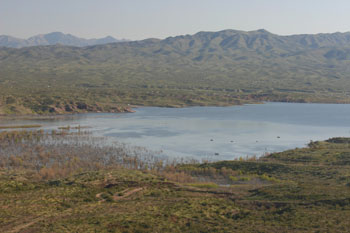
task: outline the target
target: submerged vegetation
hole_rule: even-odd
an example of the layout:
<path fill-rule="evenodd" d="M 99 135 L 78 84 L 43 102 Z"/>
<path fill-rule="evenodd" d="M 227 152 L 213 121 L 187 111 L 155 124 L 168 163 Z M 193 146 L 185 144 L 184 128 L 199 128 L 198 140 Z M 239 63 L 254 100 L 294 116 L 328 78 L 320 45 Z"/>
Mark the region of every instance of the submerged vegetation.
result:
<path fill-rule="evenodd" d="M 0 232 L 345 232 L 349 229 L 350 207 L 350 153 L 349 138 L 335 138 L 322 142 L 312 142 L 305 148 L 270 154 L 261 157 L 211 163 L 191 161 L 170 161 L 142 148 L 135 148 L 94 137 L 86 131 L 71 128 L 54 130 L 50 132 L 39 131 L 5 131 L 0 133 Z"/>
<path fill-rule="evenodd" d="M 104 169 L 124 167 L 130 169 L 138 169 L 142 170 L 146 169 L 157 170 L 166 165 L 168 160 L 155 152 L 146 149 L 142 147 L 133 147 L 120 143 L 108 141 L 106 138 L 93 137 L 90 132 L 81 130 L 81 127 L 61 127 L 60 129 L 47 132 L 42 130 L 34 131 L 8 131 L 0 132 L 0 166 L 8 171 L 20 169 L 35 179 L 42 179 L 63 178 L 76 172 L 93 171 Z"/>

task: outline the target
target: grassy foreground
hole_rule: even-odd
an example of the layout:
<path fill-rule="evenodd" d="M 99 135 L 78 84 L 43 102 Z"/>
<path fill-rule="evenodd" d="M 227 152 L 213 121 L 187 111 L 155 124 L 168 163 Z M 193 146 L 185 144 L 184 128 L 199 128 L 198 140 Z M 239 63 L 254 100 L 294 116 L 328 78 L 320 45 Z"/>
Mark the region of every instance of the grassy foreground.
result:
<path fill-rule="evenodd" d="M 104 148 L 91 147 L 82 151 L 81 143 L 63 144 L 69 136 L 73 141 L 76 135 L 57 132 L 47 135 L 40 131 L 31 134 L 26 131 L 0 133 L 0 140 L 0 232 L 7 232 L 347 232 L 350 228 L 350 138 L 334 138 L 324 142 L 311 142 L 309 147 L 268 155 L 258 160 L 254 159 L 208 163 L 166 164 L 159 160 L 154 160 L 148 164 L 125 148 Z M 56 145 L 48 143 L 52 138 L 56 138 Z M 112 161 L 111 154 L 117 154 Z M 90 154 L 85 158 L 84 153 Z"/>

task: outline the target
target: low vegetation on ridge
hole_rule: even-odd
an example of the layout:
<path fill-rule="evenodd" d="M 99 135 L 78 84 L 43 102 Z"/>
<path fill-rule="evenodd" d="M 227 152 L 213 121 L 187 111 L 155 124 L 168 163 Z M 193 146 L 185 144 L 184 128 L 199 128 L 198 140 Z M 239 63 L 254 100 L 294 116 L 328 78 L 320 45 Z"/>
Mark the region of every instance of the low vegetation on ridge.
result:
<path fill-rule="evenodd" d="M 343 33 L 308 35 L 279 36 L 263 30 L 249 32 L 227 30 L 218 32 L 200 32 L 196 34 L 168 38 L 163 40 L 151 39 L 141 41 L 116 43 L 79 48 L 59 45 L 53 46 L 40 46 L 20 49 L 0 48 L 0 115 L 17 114 L 50 114 L 91 111 L 103 111 L 108 112 L 127 111 L 128 104 L 133 105 L 160 106 L 171 107 L 213 105 L 231 105 L 265 101 L 304 102 L 350 103 L 350 75 L 350 46 L 349 33 Z"/>

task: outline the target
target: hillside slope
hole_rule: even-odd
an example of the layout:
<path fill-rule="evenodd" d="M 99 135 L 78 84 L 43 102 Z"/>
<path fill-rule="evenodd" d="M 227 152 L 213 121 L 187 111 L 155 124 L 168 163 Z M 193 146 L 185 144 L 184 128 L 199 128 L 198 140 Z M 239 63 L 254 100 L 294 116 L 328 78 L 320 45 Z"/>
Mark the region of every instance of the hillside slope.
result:
<path fill-rule="evenodd" d="M 200 32 L 194 35 L 171 37 L 163 40 L 151 39 L 139 41 L 90 46 L 81 48 L 64 46 L 41 46 L 18 49 L 0 48 L 0 83 L 6 93 L 13 95 L 19 90 L 29 88 L 36 96 L 37 93 L 54 92 L 59 96 L 65 91 L 79 93 L 83 92 L 103 93 L 124 103 L 167 106 L 172 105 L 200 105 L 208 103 L 231 104 L 237 100 L 268 100 L 310 102 L 348 102 L 350 85 L 350 33 L 343 33 L 308 35 L 279 36 L 263 30 L 247 32 L 231 30 L 216 32 Z"/>

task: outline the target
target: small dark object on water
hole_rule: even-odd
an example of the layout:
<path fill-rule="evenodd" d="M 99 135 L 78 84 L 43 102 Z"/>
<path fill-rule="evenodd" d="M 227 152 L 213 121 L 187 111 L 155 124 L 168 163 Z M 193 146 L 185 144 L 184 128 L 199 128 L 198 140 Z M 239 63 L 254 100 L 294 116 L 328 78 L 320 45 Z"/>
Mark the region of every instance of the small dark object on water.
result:
<path fill-rule="evenodd" d="M 277 136 L 277 138 L 280 138 L 280 136 Z"/>
<path fill-rule="evenodd" d="M 230 141 L 232 143 L 235 141 Z"/>
<path fill-rule="evenodd" d="M 212 139 L 210 139 L 210 141 L 215 141 Z"/>
<path fill-rule="evenodd" d="M 218 154 L 220 153 L 215 153 L 216 156 L 220 155 Z"/>

